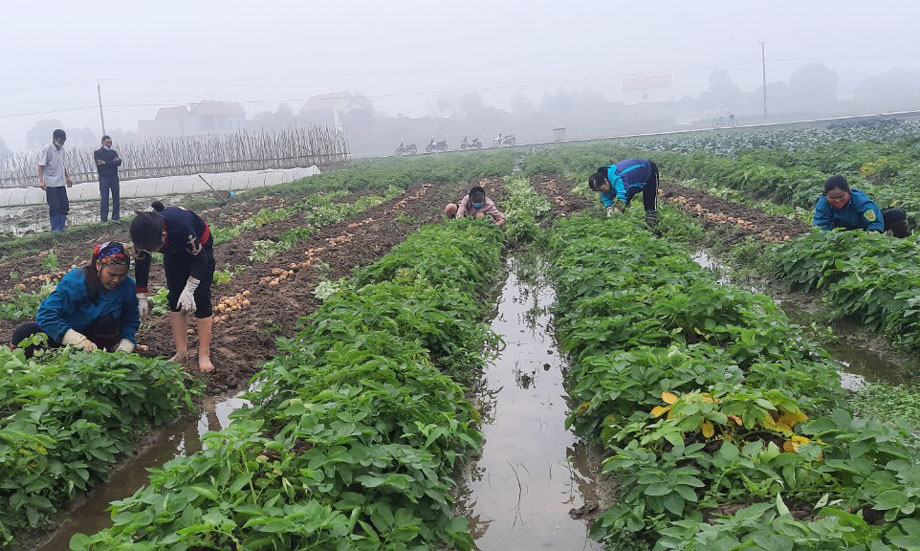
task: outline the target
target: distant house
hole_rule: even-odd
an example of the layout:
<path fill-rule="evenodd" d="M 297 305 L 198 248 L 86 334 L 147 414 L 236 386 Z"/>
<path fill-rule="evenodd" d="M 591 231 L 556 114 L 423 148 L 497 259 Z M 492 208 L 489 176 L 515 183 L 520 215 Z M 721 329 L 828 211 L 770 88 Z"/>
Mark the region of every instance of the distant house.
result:
<path fill-rule="evenodd" d="M 665 74 L 653 75 L 624 79 L 622 83 L 623 103 L 627 105 L 642 103 L 667 102 L 672 100 L 672 75 L 669 73 Z"/>
<path fill-rule="evenodd" d="M 310 123 L 321 126 L 325 125 L 338 129 L 342 128 L 341 117 L 342 113 L 354 107 L 355 96 L 349 92 L 345 91 L 333 93 L 318 95 L 310 97 L 300 110 L 300 115 Z"/>
<path fill-rule="evenodd" d="M 196 136 L 232 132 L 243 128 L 246 120 L 246 111 L 239 103 L 204 100 L 198 103 L 192 103 L 188 107 L 182 106 L 163 108 L 159 109 L 154 120 L 142 120 L 138 122 L 138 134 L 142 137 L 149 137 L 166 136 L 173 137 Z"/>

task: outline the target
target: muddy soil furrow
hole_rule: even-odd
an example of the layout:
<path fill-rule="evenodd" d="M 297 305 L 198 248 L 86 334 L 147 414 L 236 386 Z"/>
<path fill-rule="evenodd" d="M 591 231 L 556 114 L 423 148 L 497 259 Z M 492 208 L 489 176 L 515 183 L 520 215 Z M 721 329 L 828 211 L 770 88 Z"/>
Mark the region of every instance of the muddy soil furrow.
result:
<path fill-rule="evenodd" d="M 74 266 L 81 266 L 87 263 L 91 249 L 102 240 L 119 240 L 125 243 L 129 241 L 127 223 L 100 231 L 92 237 L 70 240 L 54 246 L 53 250 L 57 257 L 59 269 L 50 271 L 41 267 L 41 261 L 52 249 L 43 250 L 34 254 L 13 258 L 8 258 L 0 261 L 0 293 L 8 293 L 21 284 L 20 289 L 29 292 L 38 290 L 43 283 L 38 276 L 53 275 L 57 279 Z M 301 197 L 286 196 L 282 197 L 262 197 L 242 202 L 205 210 L 199 213 L 211 226 L 217 228 L 239 223 L 264 208 L 279 208 L 296 203 Z M 248 251 L 252 241 L 274 237 L 294 227 L 300 226 L 306 211 L 302 211 L 285 220 L 280 220 L 243 234 L 216 247 L 216 255 L 222 255 L 224 247 L 231 247 L 231 251 L 236 250 L 245 251 L 245 261 L 237 264 L 248 263 Z M 361 191 L 336 199 L 336 203 L 351 203 L 360 198 L 375 193 L 370 191 Z M 154 270 L 151 275 L 153 283 L 161 283 L 163 272 Z M 17 274 L 15 278 L 7 277 L 11 272 Z M 218 269 L 222 269 L 224 264 L 218 264 Z"/>
<path fill-rule="evenodd" d="M 466 185 L 438 186 L 426 184 L 410 188 L 404 195 L 371 208 L 360 215 L 322 229 L 290 250 L 279 255 L 270 262 L 251 267 L 233 279 L 224 291 L 225 296 L 248 291 L 249 306 L 227 313 L 228 319 L 215 324 L 212 351 L 215 371 L 207 377 L 208 393 L 217 394 L 242 388 L 275 352 L 275 338 L 296 335 L 297 321 L 315 310 L 319 303 L 313 294 L 315 287 L 324 280 L 332 281 L 351 274 L 353 268 L 369 264 L 385 254 L 420 225 L 439 221 L 444 204 L 464 194 Z M 150 355 L 170 355 L 173 350 L 167 316 L 161 316 L 138 335 L 139 342 L 148 345 Z M 212 300 L 216 305 L 222 296 L 216 291 Z M 198 345 L 192 337 L 190 351 Z M 265 279 L 278 281 L 271 286 Z M 217 256 L 218 264 L 227 259 Z M 283 270 L 284 279 L 276 275 Z"/>
<path fill-rule="evenodd" d="M 660 192 L 661 198 L 680 207 L 684 212 L 700 219 L 700 223 L 707 229 L 715 229 L 726 244 L 732 244 L 742 240 L 746 237 L 753 237 L 769 242 L 785 241 L 810 230 L 808 226 L 799 220 L 777 215 L 770 215 L 756 209 L 713 196 L 703 191 L 672 183 L 662 182 Z"/>
<path fill-rule="evenodd" d="M 659 194 L 661 199 L 677 206 L 686 213 L 699 219 L 704 228 L 716 230 L 725 243 L 733 244 L 747 237 L 753 237 L 770 242 L 789 240 L 797 235 L 808 232 L 810 228 L 799 220 L 790 219 L 779 215 L 770 215 L 756 209 L 713 196 L 703 191 L 673 183 L 661 182 Z M 553 200 L 555 212 L 565 215 L 591 207 L 595 202 L 572 193 L 573 183 L 567 179 L 556 176 L 541 175 L 532 179 L 532 184 L 536 190 Z"/>

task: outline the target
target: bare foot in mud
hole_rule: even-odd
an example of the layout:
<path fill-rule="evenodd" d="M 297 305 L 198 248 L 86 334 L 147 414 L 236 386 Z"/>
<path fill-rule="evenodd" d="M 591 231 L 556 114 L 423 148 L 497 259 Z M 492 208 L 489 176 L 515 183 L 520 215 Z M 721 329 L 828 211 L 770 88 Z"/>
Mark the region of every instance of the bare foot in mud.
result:
<path fill-rule="evenodd" d="M 199 357 L 199 371 L 203 373 L 208 373 L 213 371 L 214 367 L 209 357 Z"/>
<path fill-rule="evenodd" d="M 186 364 L 188 360 L 188 353 L 179 354 L 181 353 L 177 353 L 167 361 L 178 363 L 182 365 Z"/>

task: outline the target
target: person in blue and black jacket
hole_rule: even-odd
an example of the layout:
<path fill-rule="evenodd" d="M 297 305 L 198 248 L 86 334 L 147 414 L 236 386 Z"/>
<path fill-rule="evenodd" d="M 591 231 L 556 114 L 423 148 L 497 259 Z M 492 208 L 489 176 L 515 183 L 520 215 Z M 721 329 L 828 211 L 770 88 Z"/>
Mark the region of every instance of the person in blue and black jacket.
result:
<path fill-rule="evenodd" d="M 212 239 L 208 225 L 201 217 L 189 210 L 176 206 L 165 207 L 160 201 L 152 203 L 152 211 L 138 212 L 130 226 L 131 238 L 138 253 L 135 272 L 137 283 L 137 296 L 141 317 L 146 316 L 149 311 L 147 295 L 151 253 L 156 252 L 163 253 L 171 325 L 176 352 L 172 359 L 183 364 L 188 360 L 187 325 L 187 313 L 194 312 L 197 320 L 199 342 L 198 357 L 198 367 L 201 372 L 209 372 L 213 370 L 210 354 L 211 331 L 213 322 L 210 290 L 215 268 Z"/>
<path fill-rule="evenodd" d="M 838 174 L 827 179 L 824 185 L 824 192 L 817 201 L 813 220 L 814 226 L 826 231 L 836 228 L 843 228 L 847 230 L 862 230 L 883 233 L 888 232 L 897 238 L 910 236 L 910 231 L 905 213 L 899 209 L 887 209 L 883 211 L 862 191 L 850 188 L 846 178 Z"/>
<path fill-rule="evenodd" d="M 84 267 L 72 270 L 63 277 L 53 292 L 41 303 L 35 321 L 21 324 L 14 330 L 11 342 L 13 346 L 38 333 L 46 333 L 50 347 L 71 346 L 90 352 L 99 348 L 111 351 L 134 352 L 136 335 L 140 322 L 134 281 L 128 275 L 130 268 L 130 258 L 124 246 L 117 242 L 104 242 L 94 248 L 91 263 Z M 31 357 L 35 348 L 31 346 L 26 349 L 26 355 Z"/>
<path fill-rule="evenodd" d="M 600 196 L 608 216 L 618 213 L 622 213 L 636 194 L 642 192 L 646 224 L 651 228 L 657 226 L 658 219 L 657 210 L 657 195 L 659 184 L 659 170 L 655 162 L 645 159 L 627 159 L 614 164 L 601 167 L 589 177 L 589 187 L 594 191 L 600 192 Z"/>

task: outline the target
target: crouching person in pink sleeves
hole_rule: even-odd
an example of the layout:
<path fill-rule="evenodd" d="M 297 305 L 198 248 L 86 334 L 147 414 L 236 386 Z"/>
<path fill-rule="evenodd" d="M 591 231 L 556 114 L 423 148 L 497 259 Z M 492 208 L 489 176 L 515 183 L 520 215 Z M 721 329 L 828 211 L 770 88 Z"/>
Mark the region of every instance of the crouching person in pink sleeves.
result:
<path fill-rule="evenodd" d="M 505 223 L 505 217 L 492 200 L 487 197 L 483 188 L 479 186 L 475 186 L 470 190 L 469 194 L 460 201 L 459 205 L 456 203 L 451 203 L 446 206 L 444 212 L 450 218 L 461 218 L 468 216 L 479 219 L 488 215 L 497 226 L 503 226 Z"/>

